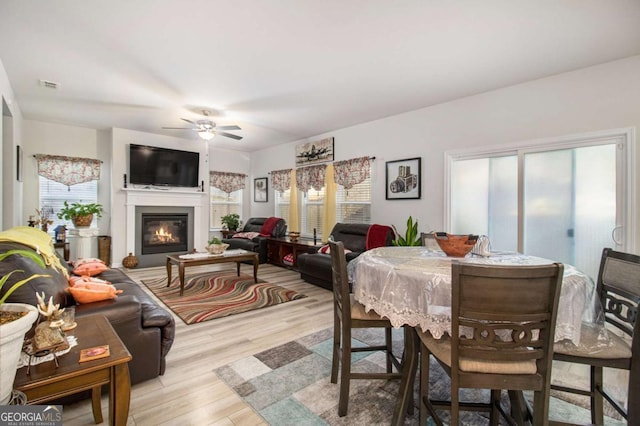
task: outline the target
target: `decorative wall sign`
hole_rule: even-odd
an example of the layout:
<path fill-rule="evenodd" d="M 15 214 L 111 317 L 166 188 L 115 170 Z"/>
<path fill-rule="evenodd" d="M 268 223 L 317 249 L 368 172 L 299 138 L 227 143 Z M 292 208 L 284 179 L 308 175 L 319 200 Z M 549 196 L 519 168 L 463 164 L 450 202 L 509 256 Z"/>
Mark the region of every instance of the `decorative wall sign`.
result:
<path fill-rule="evenodd" d="M 334 161 L 334 137 L 327 138 L 317 141 L 301 143 L 295 146 L 296 166 L 304 166 L 319 163 Z"/>
<path fill-rule="evenodd" d="M 421 157 L 401 160 L 386 162 L 385 183 L 386 181 L 386 200 L 407 199 L 421 199 Z"/>
<path fill-rule="evenodd" d="M 265 178 L 258 178 L 254 179 L 254 202 L 268 202 L 268 178 L 264 177 Z"/>

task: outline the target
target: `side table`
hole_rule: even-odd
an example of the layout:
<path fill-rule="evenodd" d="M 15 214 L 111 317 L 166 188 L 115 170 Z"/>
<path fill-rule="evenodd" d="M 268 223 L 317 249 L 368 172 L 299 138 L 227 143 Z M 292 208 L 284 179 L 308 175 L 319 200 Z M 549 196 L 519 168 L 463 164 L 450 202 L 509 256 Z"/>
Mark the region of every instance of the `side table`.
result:
<path fill-rule="evenodd" d="M 323 244 L 314 244 L 313 240 L 300 239 L 293 241 L 288 237 L 283 237 L 281 238 L 267 238 L 267 262 L 279 266 L 292 269 L 297 270 L 297 258 L 300 253 L 315 253 Z M 291 254 L 293 259 L 292 265 L 284 264 L 283 259 L 287 254 Z"/>
<path fill-rule="evenodd" d="M 109 417 L 111 425 L 126 425 L 130 402 L 130 380 L 128 364 L 132 357 L 106 318 L 100 315 L 92 315 L 83 317 L 76 317 L 77 327 L 67 333 L 75 335 L 79 344 L 71 348 L 70 352 L 58 357 L 58 368 L 53 360 L 30 366 L 28 376 L 26 366 L 17 370 L 14 384 L 14 388 L 24 393 L 27 397 L 27 404 L 38 404 L 86 390 L 92 390 L 92 408 L 95 422 L 99 423 L 103 421 L 100 401 L 102 385 L 109 384 Z M 80 350 L 108 344 L 111 356 L 95 360 L 79 363 Z"/>
<path fill-rule="evenodd" d="M 222 238 L 225 239 L 231 238 L 234 234 L 238 233 L 238 231 L 226 230 L 221 230 Z"/>

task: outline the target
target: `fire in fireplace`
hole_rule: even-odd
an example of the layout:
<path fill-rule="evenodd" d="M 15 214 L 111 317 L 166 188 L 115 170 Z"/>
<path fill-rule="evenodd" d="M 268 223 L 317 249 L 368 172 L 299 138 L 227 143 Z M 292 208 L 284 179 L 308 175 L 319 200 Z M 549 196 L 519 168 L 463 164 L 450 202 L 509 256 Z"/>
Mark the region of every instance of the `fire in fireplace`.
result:
<path fill-rule="evenodd" d="M 143 213 L 142 216 L 141 236 L 142 246 L 141 248 L 142 254 L 149 254 L 166 253 L 184 251 L 188 250 L 188 215 L 171 213 L 164 214 L 160 213 L 147 214 Z"/>

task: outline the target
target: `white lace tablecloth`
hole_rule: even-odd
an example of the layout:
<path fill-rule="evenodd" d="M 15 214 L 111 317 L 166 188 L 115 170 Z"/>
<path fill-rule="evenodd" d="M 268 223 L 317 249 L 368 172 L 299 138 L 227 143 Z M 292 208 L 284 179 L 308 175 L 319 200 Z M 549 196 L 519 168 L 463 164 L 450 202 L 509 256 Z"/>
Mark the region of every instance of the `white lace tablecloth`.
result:
<path fill-rule="evenodd" d="M 413 327 L 420 326 L 423 331 L 430 331 L 434 337 L 439 338 L 445 333 L 449 334 L 451 325 L 451 259 L 442 252 L 429 250 L 424 247 L 382 247 L 365 252 L 349 263 L 348 268 L 349 278 L 353 285 L 355 299 L 364 305 L 368 311 L 372 309 L 380 315 L 389 318 L 394 327 L 409 325 Z M 579 346 L 581 325 L 583 321 L 594 321 L 596 316 L 594 307 L 595 287 L 593 280 L 572 266 L 565 264 L 555 335 L 555 342 L 568 339 Z M 532 265 L 553 263 L 549 260 L 515 253 L 494 253 L 488 258 L 472 256 L 457 260 L 472 263 L 498 265 Z"/>

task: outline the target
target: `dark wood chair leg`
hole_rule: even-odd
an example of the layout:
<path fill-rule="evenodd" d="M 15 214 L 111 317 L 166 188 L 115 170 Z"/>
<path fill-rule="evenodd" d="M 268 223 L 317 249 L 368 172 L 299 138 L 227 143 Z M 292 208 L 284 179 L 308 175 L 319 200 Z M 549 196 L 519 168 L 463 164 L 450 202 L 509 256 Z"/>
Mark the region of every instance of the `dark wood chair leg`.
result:
<path fill-rule="evenodd" d="M 341 327 L 340 320 L 338 316 L 337 312 L 334 311 L 334 324 L 333 347 L 332 366 L 331 379 L 331 383 L 337 383 L 338 377 L 338 373 L 340 361 L 340 345 Z"/>
<path fill-rule="evenodd" d="M 342 342 L 340 374 L 340 391 L 339 398 L 338 415 L 341 417 L 347 415 L 350 383 L 351 361 L 351 333 L 349 328 L 343 331 Z"/>
<path fill-rule="evenodd" d="M 490 398 L 491 400 L 490 423 L 491 426 L 499 426 L 500 412 L 498 408 L 500 403 L 501 394 L 501 390 L 492 389 Z"/>
<path fill-rule="evenodd" d="M 599 390 L 602 389 L 603 383 L 603 368 L 599 367 L 591 366 L 591 420 L 593 424 L 603 424 L 603 397 Z"/>

